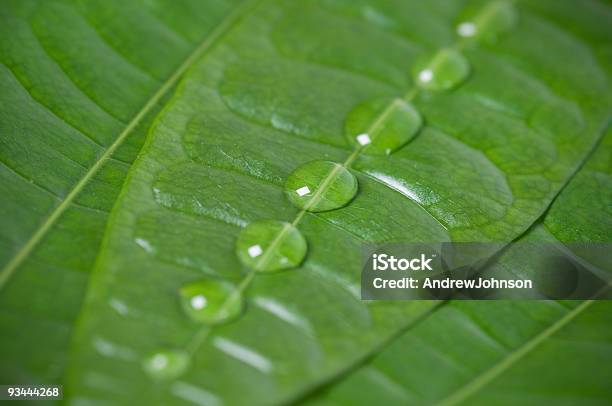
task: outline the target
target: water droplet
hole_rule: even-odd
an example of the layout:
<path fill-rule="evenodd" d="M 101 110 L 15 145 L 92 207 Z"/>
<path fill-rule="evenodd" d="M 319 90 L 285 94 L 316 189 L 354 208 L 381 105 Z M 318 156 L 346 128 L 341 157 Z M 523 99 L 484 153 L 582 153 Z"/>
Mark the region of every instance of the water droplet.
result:
<path fill-rule="evenodd" d="M 374 154 L 389 154 L 406 144 L 415 136 L 422 125 L 422 120 L 421 116 L 410 103 L 398 98 L 384 98 L 365 102 L 354 108 L 347 117 L 345 127 L 347 136 L 352 144 L 364 147 L 364 152 Z"/>
<path fill-rule="evenodd" d="M 339 208 L 347 204 L 356 194 L 358 186 L 355 176 L 347 169 L 343 165 L 329 161 L 318 160 L 303 164 L 290 174 L 285 183 L 285 192 L 289 200 L 298 208 L 313 212 L 327 211 Z"/>
<path fill-rule="evenodd" d="M 518 19 L 518 14 L 515 8 L 510 2 L 501 0 L 488 3 L 486 6 L 474 12 L 469 11 L 461 18 L 460 22 L 457 26 L 457 34 L 461 37 L 478 39 L 476 40 L 494 41 L 499 34 L 512 28 L 516 23 Z"/>
<path fill-rule="evenodd" d="M 234 318 L 241 313 L 243 305 L 242 296 L 237 290 L 235 286 L 228 282 L 214 279 L 207 279 L 186 284 L 181 287 L 179 291 L 181 306 L 188 316 L 194 321 L 207 324 L 217 324 L 225 322 Z"/>
<path fill-rule="evenodd" d="M 439 91 L 448 90 L 458 85 L 466 79 L 469 73 L 470 69 L 469 63 L 463 55 L 457 51 L 452 49 L 443 49 L 433 55 L 428 55 L 418 60 L 415 64 L 414 71 L 415 81 L 419 87 L 429 90 Z"/>
<path fill-rule="evenodd" d="M 272 220 L 262 220 L 251 223 L 240 232 L 236 244 L 236 251 L 241 262 L 251 269 L 260 272 L 272 272 L 297 267 L 303 260 L 307 251 L 307 245 L 306 241 L 298 229 L 290 223 Z"/>
<path fill-rule="evenodd" d="M 142 366 L 146 373 L 150 375 L 153 378 L 163 380 L 168 380 L 176 378 L 183 374 L 188 369 L 190 362 L 190 358 L 187 352 L 180 350 L 161 350 L 153 353 L 144 359 Z"/>

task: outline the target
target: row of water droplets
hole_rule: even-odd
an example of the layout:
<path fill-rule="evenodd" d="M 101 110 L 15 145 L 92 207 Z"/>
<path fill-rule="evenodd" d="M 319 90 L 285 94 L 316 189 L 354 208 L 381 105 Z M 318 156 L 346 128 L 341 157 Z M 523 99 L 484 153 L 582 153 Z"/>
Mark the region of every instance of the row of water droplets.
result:
<path fill-rule="evenodd" d="M 511 27 L 516 19 L 516 13 L 511 1 L 498 1 L 490 3 L 457 26 L 458 40 L 452 45 L 418 59 L 411 72 L 416 86 L 401 98 L 382 98 L 368 101 L 357 106 L 349 113 L 345 121 L 345 131 L 348 142 L 355 148 L 343 163 L 322 160 L 312 161 L 301 165 L 288 176 L 284 188 L 286 198 L 300 210 L 291 223 L 277 220 L 261 220 L 250 223 L 241 231 L 237 239 L 235 251 L 239 259 L 249 270 L 243 280 L 237 285 L 219 279 L 206 279 L 184 285 L 179 291 L 180 305 L 189 318 L 202 326 L 183 349 L 171 349 L 156 351 L 144 360 L 143 367 L 148 374 L 157 379 L 172 379 L 178 377 L 188 369 L 192 356 L 209 334 L 211 326 L 229 322 L 241 314 L 244 305 L 243 294 L 257 273 L 274 272 L 298 267 L 307 255 L 307 243 L 297 226 L 307 212 L 324 212 L 344 207 L 353 199 L 358 190 L 357 178 L 348 170 L 360 154 L 389 155 L 409 142 L 417 135 L 423 124 L 422 116 L 411 103 L 421 90 L 440 92 L 451 90 L 465 81 L 470 72 L 470 65 L 461 52 L 468 40 L 487 41 Z"/>

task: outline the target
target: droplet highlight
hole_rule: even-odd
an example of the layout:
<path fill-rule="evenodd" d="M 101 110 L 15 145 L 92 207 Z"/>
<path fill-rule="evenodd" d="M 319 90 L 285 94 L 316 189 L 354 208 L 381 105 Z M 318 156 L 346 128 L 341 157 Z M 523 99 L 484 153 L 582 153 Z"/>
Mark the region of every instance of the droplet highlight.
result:
<path fill-rule="evenodd" d="M 190 362 L 190 358 L 187 352 L 180 350 L 160 350 L 153 353 L 144 359 L 142 366 L 145 372 L 152 378 L 160 380 L 169 380 L 174 379 L 180 376 L 189 368 Z"/>
<path fill-rule="evenodd" d="M 298 229 L 290 223 L 272 220 L 262 220 L 251 223 L 240 232 L 236 244 L 236 253 L 241 262 L 249 268 L 259 272 L 273 272 L 298 267 L 307 254 L 307 245 L 306 241 Z"/>
<path fill-rule="evenodd" d="M 383 98 L 368 101 L 357 106 L 349 113 L 345 122 L 345 132 L 348 139 L 353 145 L 363 148 L 363 153 L 370 154 L 390 154 L 409 142 L 416 136 L 423 123 L 421 115 L 411 104 L 400 98 Z"/>
<path fill-rule="evenodd" d="M 456 28 L 458 36 L 463 38 L 490 41 L 494 41 L 502 33 L 511 29 L 518 22 L 518 13 L 515 7 L 509 1 L 494 1 L 489 3 L 475 13 L 469 13 L 461 18 Z"/>
<path fill-rule="evenodd" d="M 211 325 L 223 323 L 231 320 L 238 316 L 241 312 L 243 307 L 243 300 L 241 294 L 234 285 L 226 281 L 212 279 L 208 279 L 185 284 L 180 288 L 179 293 L 181 306 L 190 319 L 197 322 Z"/>
<path fill-rule="evenodd" d="M 415 64 L 413 71 L 415 81 L 419 87 L 427 90 L 440 91 L 449 90 L 459 85 L 468 77 L 470 70 L 470 65 L 466 58 L 459 52 L 453 49 L 443 49 L 432 55 L 427 55 L 419 59 Z"/>
<path fill-rule="evenodd" d="M 306 211 L 319 212 L 336 209 L 344 206 L 350 202 L 358 190 L 358 184 L 354 175 L 343 165 L 330 161 L 316 160 L 302 165 L 290 174 L 285 183 L 285 193 L 287 197 L 295 206 Z"/>
<path fill-rule="evenodd" d="M 477 30 L 475 24 L 471 22 L 462 22 L 464 23 L 460 23 L 457 27 L 457 32 L 459 36 L 464 37 L 472 37 L 476 34 Z"/>

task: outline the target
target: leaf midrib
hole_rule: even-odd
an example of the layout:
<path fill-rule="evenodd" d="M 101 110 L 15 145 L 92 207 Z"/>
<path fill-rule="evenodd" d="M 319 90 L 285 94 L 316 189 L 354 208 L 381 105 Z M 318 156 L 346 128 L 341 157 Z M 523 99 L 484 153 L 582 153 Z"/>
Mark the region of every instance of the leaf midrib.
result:
<path fill-rule="evenodd" d="M 241 4 L 227 16 L 216 27 L 183 62 L 146 102 L 115 140 L 86 172 L 52 212 L 41 224 L 28 240 L 6 265 L 0 271 L 0 291 L 4 287 L 16 270 L 23 262 L 83 189 L 100 169 L 144 118 L 163 97 L 178 81 L 183 74 L 201 57 L 213 48 L 217 41 L 235 26 L 247 13 L 263 0 L 243 0 Z"/>

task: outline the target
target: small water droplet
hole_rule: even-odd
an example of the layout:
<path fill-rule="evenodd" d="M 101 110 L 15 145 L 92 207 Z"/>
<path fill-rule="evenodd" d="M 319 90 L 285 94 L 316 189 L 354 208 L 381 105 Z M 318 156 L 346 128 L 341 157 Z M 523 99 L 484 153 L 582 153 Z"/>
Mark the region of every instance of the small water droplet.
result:
<path fill-rule="evenodd" d="M 186 284 L 181 287 L 179 291 L 181 305 L 186 314 L 194 321 L 206 324 L 217 324 L 229 321 L 239 315 L 242 310 L 243 303 L 241 294 L 237 291 L 235 286 L 228 282 L 214 279 L 207 279 Z"/>
<path fill-rule="evenodd" d="M 439 91 L 448 90 L 462 83 L 468 76 L 470 69 L 469 63 L 463 55 L 457 51 L 452 49 L 443 49 L 432 55 L 427 55 L 416 62 L 414 68 L 415 81 L 419 87 L 429 90 Z"/>
<path fill-rule="evenodd" d="M 348 139 L 352 144 L 364 147 L 364 153 L 373 154 L 389 154 L 406 144 L 417 134 L 422 124 L 421 116 L 410 103 L 398 98 L 383 98 L 368 101 L 357 106 L 348 114 L 345 124 L 345 128 Z"/>
<path fill-rule="evenodd" d="M 251 269 L 260 272 L 271 272 L 298 267 L 303 260 L 307 251 L 307 245 L 306 241 L 298 229 L 290 223 L 272 220 L 262 220 L 251 223 L 240 232 L 236 244 L 236 251 L 241 262 Z"/>
<path fill-rule="evenodd" d="M 475 12 L 468 11 L 466 15 L 463 15 L 457 27 L 457 33 L 460 37 L 481 40 L 492 41 L 496 39 L 499 34 L 512 28 L 516 23 L 518 19 L 518 14 L 515 8 L 509 1 L 491 1 L 485 6 Z"/>
<path fill-rule="evenodd" d="M 168 380 L 176 378 L 183 374 L 188 369 L 190 362 L 190 358 L 187 352 L 180 350 L 160 350 L 153 353 L 146 358 L 144 360 L 142 365 L 145 372 L 155 379 L 164 380 Z"/>
<path fill-rule="evenodd" d="M 285 184 L 285 192 L 289 200 L 298 208 L 313 212 L 327 211 L 339 208 L 347 204 L 356 194 L 358 186 L 355 176 L 347 169 L 343 165 L 329 161 L 317 160 L 302 165 L 289 175 Z"/>

